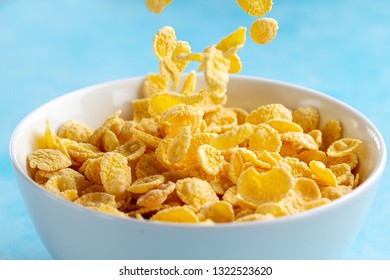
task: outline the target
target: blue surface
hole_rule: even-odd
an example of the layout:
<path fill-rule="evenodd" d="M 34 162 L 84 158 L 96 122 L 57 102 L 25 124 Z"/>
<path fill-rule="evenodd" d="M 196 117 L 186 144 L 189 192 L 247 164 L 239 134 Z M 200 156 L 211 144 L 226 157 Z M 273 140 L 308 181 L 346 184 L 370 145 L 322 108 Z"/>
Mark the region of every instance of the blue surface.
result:
<path fill-rule="evenodd" d="M 174 0 L 160 16 L 147 12 L 143 1 L 111 0 L 10 1 L 0 0 L 0 193 L 0 259 L 47 259 L 51 258 L 39 239 L 29 218 L 19 192 L 8 158 L 8 142 L 13 129 L 26 114 L 38 106 L 56 97 L 73 90 L 93 84 L 157 71 L 157 62 L 152 52 L 151 41 L 156 31 L 164 25 L 174 26 L 178 39 L 189 41 L 194 51 L 200 51 L 242 25 L 249 27 L 253 19 L 239 9 L 234 0 L 224 1 L 190 1 Z M 387 143 L 390 136 L 390 2 L 385 0 L 371 1 L 361 0 L 275 1 L 272 12 L 266 15 L 278 19 L 280 29 L 276 38 L 271 44 L 264 46 L 256 45 L 249 40 L 240 52 L 244 67 L 242 74 L 282 80 L 325 92 L 353 106 L 372 120 L 383 134 Z M 360 233 L 350 249 L 343 255 L 342 259 L 390 259 L 390 203 L 389 176 L 384 176 L 372 208 Z M 390 174 L 388 165 L 384 174 Z"/>

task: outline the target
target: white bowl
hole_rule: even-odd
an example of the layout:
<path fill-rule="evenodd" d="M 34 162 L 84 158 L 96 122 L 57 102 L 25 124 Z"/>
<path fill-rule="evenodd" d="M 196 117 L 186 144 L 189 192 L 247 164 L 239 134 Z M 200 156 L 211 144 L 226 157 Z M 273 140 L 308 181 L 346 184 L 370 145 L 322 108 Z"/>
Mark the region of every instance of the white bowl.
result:
<path fill-rule="evenodd" d="M 11 139 L 9 151 L 21 192 L 37 231 L 51 255 L 56 259 L 330 259 L 337 258 L 351 245 L 363 222 L 376 192 L 376 187 L 385 167 L 386 157 L 386 148 L 382 136 L 371 122 L 359 112 L 347 105 L 324 94 L 308 89 L 275 81 L 248 77 L 232 76 L 229 83 L 228 94 L 228 104 L 250 110 L 263 104 L 281 103 L 290 108 L 307 105 L 315 106 L 319 110 L 322 123 L 332 119 L 340 120 L 344 129 L 344 136 L 361 139 L 363 143 L 358 150 L 360 161 L 359 170 L 363 183 L 349 194 L 329 204 L 295 215 L 272 220 L 246 223 L 210 225 L 195 225 L 146 222 L 112 216 L 91 210 L 64 200 L 48 192 L 31 180 L 26 173 L 26 157 L 33 149 L 35 136 L 43 132 L 46 120 L 50 120 L 53 128 L 58 128 L 60 124 L 69 119 L 79 120 L 94 129 L 118 109 L 122 109 L 124 118 L 131 116 L 130 101 L 139 95 L 143 78 L 139 77 L 106 83 L 82 89 L 60 97 L 42 106 L 31 113 L 17 126 Z"/>

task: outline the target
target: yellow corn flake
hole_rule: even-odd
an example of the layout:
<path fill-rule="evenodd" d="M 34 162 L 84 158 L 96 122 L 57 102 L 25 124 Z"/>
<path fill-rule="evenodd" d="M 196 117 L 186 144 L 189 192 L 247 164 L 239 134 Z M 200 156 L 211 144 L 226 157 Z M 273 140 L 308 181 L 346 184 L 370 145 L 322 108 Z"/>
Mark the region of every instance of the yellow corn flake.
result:
<path fill-rule="evenodd" d="M 292 121 L 292 115 L 290 111 L 284 106 L 280 104 L 267 104 L 269 105 L 264 105 L 259 107 L 255 110 L 251 111 L 246 120 L 249 123 L 256 125 L 267 122 L 268 121 L 272 119 L 285 119 L 289 121 Z"/>
<path fill-rule="evenodd" d="M 271 164 L 260 159 L 259 159 L 255 153 L 245 148 L 235 148 L 234 151 L 235 152 L 239 154 L 240 154 L 244 161 L 249 163 L 256 167 L 258 167 L 264 169 L 271 169 Z"/>
<path fill-rule="evenodd" d="M 361 140 L 348 138 L 343 138 L 332 143 L 327 150 L 327 155 L 333 157 L 341 157 L 346 156 L 352 153 L 362 142 Z"/>
<path fill-rule="evenodd" d="M 246 119 L 249 114 L 247 111 L 241 108 L 238 108 L 234 107 L 232 108 L 228 108 L 236 114 L 237 122 L 238 125 L 241 125 L 245 123 L 246 121 Z"/>
<path fill-rule="evenodd" d="M 284 119 L 272 119 L 266 122 L 266 124 L 267 124 L 277 131 L 281 134 L 288 132 L 303 132 L 303 130 L 297 123 Z"/>
<path fill-rule="evenodd" d="M 303 132 L 307 133 L 308 132 L 318 128 L 319 120 L 319 114 L 316 108 L 315 108 L 311 106 L 305 106 L 297 108 L 292 112 L 293 122 L 300 126 L 303 130 Z"/>
<path fill-rule="evenodd" d="M 311 170 L 307 165 L 306 163 L 299 161 L 299 159 L 290 157 L 285 157 L 279 162 L 283 167 L 283 163 L 287 164 L 290 168 L 289 169 L 293 177 L 298 178 L 311 178 L 312 174 Z"/>
<path fill-rule="evenodd" d="M 158 189 L 153 189 L 140 196 L 137 200 L 137 205 L 147 208 L 156 208 L 163 204 L 166 199 L 167 199 L 168 195 L 168 193 Z"/>
<path fill-rule="evenodd" d="M 117 110 L 114 114 L 107 118 L 101 126 L 94 131 L 90 138 L 88 142 L 93 145 L 98 147 L 99 149 L 102 145 L 101 140 L 104 134 L 107 129 L 110 130 L 116 134 L 114 135 L 119 135 L 121 131 L 123 124 L 124 126 L 125 121 L 119 117 L 121 113 L 121 110 Z"/>
<path fill-rule="evenodd" d="M 188 65 L 189 61 L 188 59 L 181 59 L 182 57 L 186 57 L 186 55 L 191 53 L 191 48 L 188 42 L 182 41 L 178 41 L 176 46 L 172 54 L 171 60 L 176 66 L 179 72 L 183 72 L 187 65 Z"/>
<path fill-rule="evenodd" d="M 180 82 L 181 78 L 180 72 L 176 65 L 172 60 L 170 57 L 164 57 L 160 62 L 159 67 L 159 71 L 161 76 L 165 79 L 171 82 L 169 86 L 168 84 L 168 88 L 175 90 L 178 86 Z"/>
<path fill-rule="evenodd" d="M 283 142 L 287 142 L 291 144 L 293 148 L 297 151 L 301 151 L 303 149 L 313 150 L 317 150 L 318 146 L 313 137 L 308 134 L 299 132 L 286 132 L 288 133 L 284 133 L 281 135 L 281 139 Z"/>
<path fill-rule="evenodd" d="M 327 169 L 325 165 L 321 162 L 313 160 L 314 161 L 311 161 L 309 165 L 312 171 L 316 178 L 315 179 L 318 183 L 318 184 L 327 186 L 336 187 L 337 185 L 337 181 L 336 177 L 330 169 Z"/>
<path fill-rule="evenodd" d="M 273 1 L 271 0 L 236 0 L 237 3 L 242 10 L 252 16 L 257 17 L 263 16 L 267 13 L 271 11 L 273 3 Z"/>
<path fill-rule="evenodd" d="M 322 132 L 320 130 L 314 129 L 316 130 L 312 130 L 307 133 L 309 135 L 313 138 L 316 143 L 318 147 L 321 147 L 322 143 Z"/>
<path fill-rule="evenodd" d="M 230 163 L 228 167 L 228 174 L 229 178 L 232 182 L 236 184 L 240 175 L 245 168 L 244 166 L 244 162 L 241 155 L 238 153 L 234 153 L 231 158 L 230 161 Z"/>
<path fill-rule="evenodd" d="M 254 213 L 255 214 L 251 214 L 243 216 L 235 220 L 235 222 L 246 222 L 259 221 L 263 221 L 270 220 L 274 219 L 274 216 L 270 214 L 266 214 L 266 215 Z"/>
<path fill-rule="evenodd" d="M 172 182 L 167 182 L 166 184 L 162 184 L 157 187 L 156 189 L 152 189 L 147 192 L 139 197 L 137 200 L 137 205 L 148 208 L 155 208 L 163 204 L 167 199 L 169 194 L 173 192 L 175 188 L 175 184 Z"/>
<path fill-rule="evenodd" d="M 77 190 L 66 190 L 62 192 L 60 192 L 59 196 L 69 201 L 74 202 L 77 198 L 78 200 L 78 195 Z"/>
<path fill-rule="evenodd" d="M 57 150 L 64 154 L 65 155 L 69 158 L 69 155 L 66 148 L 64 144 L 64 140 L 66 139 L 62 139 L 52 132 L 49 121 L 46 121 L 46 127 L 45 131 L 44 138 L 45 143 L 44 148 L 52 149 Z"/>
<path fill-rule="evenodd" d="M 301 151 L 298 149 L 292 144 L 294 143 L 283 141 L 282 142 L 282 146 L 279 152 L 279 154 L 283 157 L 298 157 L 298 153 Z"/>
<path fill-rule="evenodd" d="M 181 104 L 191 105 L 194 104 L 199 103 L 204 100 L 208 93 L 204 91 L 197 94 L 186 95 L 170 92 L 159 93 L 152 96 L 150 100 L 150 104 L 149 111 L 154 115 L 162 115 L 165 111 L 174 106 Z"/>
<path fill-rule="evenodd" d="M 68 190 L 76 190 L 77 192 L 77 187 L 75 181 L 70 177 L 59 175 L 54 175 L 46 182 L 45 187 L 46 189 L 55 194 L 59 194 L 61 192 Z"/>
<path fill-rule="evenodd" d="M 321 194 L 320 190 L 315 181 L 312 180 L 308 178 L 299 178 L 296 182 L 296 183 L 293 189 L 296 195 L 305 201 L 310 201 L 317 200 L 321 198 Z"/>
<path fill-rule="evenodd" d="M 101 176 L 100 178 L 101 165 L 103 157 L 98 158 L 94 159 L 89 159 L 81 166 L 79 170 L 80 172 L 85 174 L 85 175 L 90 181 L 96 183 L 94 184 L 102 185 Z"/>
<path fill-rule="evenodd" d="M 243 47 L 245 42 L 246 37 L 245 39 L 246 28 L 244 27 L 240 27 L 222 39 L 220 41 L 217 45 L 216 48 L 218 49 L 224 54 L 229 51 L 233 50 L 235 51 Z"/>
<path fill-rule="evenodd" d="M 212 141 L 211 145 L 216 148 L 221 150 L 226 149 L 228 149 L 236 146 L 240 144 L 249 139 L 249 138 L 253 132 L 253 129 L 251 124 L 245 123 L 245 124 L 234 127 L 233 129 L 224 133 L 220 135 Z"/>
<path fill-rule="evenodd" d="M 119 153 L 113 152 L 109 152 L 104 154 L 102 158 L 100 174 L 102 184 L 104 187 L 107 193 L 114 195 L 120 195 L 124 193 L 131 183 L 131 170 L 127 163 L 127 159 Z"/>
<path fill-rule="evenodd" d="M 196 178 L 186 178 L 176 181 L 176 191 L 179 197 L 182 201 L 188 205 L 192 206 L 197 209 L 201 208 L 204 205 L 210 202 L 220 201 L 215 192 L 209 183 L 203 180 Z"/>
<path fill-rule="evenodd" d="M 328 156 L 326 159 L 326 163 L 328 167 L 330 166 L 339 164 L 344 163 L 348 164 L 350 166 L 351 170 L 354 170 L 357 166 L 359 162 L 357 154 L 354 152 L 351 153 L 345 156 L 339 157 L 332 157 Z"/>
<path fill-rule="evenodd" d="M 198 148 L 202 145 L 207 144 L 211 144 L 211 143 L 216 136 L 217 138 L 217 134 L 213 133 L 197 133 L 192 135 L 189 147 L 186 155 L 183 159 L 183 163 L 184 162 L 189 166 L 197 165 L 198 163 L 197 156 Z"/>
<path fill-rule="evenodd" d="M 65 138 L 73 140 L 77 142 L 87 142 L 90 137 L 91 137 L 92 133 L 92 132 L 86 125 L 71 120 L 67 120 L 69 121 L 64 122 L 59 129 L 57 135 L 62 138 Z"/>
<path fill-rule="evenodd" d="M 336 176 L 338 186 L 339 185 L 343 185 L 353 187 L 355 183 L 355 178 L 353 174 L 351 173 L 351 169 L 349 165 L 345 163 L 340 163 L 342 164 L 333 165 L 328 168 L 334 173 L 335 177 Z"/>
<path fill-rule="evenodd" d="M 160 14 L 163 10 L 172 0 L 146 0 L 146 6 L 149 11 L 158 14 Z"/>
<path fill-rule="evenodd" d="M 225 58 L 230 61 L 229 69 L 229 73 L 237 73 L 241 71 L 242 67 L 241 61 L 239 57 L 236 53 L 239 49 L 243 47 L 246 38 L 245 34 L 246 34 L 246 27 L 239 27 L 239 28 L 225 37 L 217 44 L 216 48 L 220 50 Z"/>
<path fill-rule="evenodd" d="M 238 206 L 237 195 L 237 186 L 235 185 L 227 189 L 224 193 L 222 197 L 222 200 L 227 202 L 231 204 L 234 207 Z"/>
<path fill-rule="evenodd" d="M 158 93 L 166 91 L 168 87 L 168 81 L 164 77 L 159 74 L 157 74 L 149 73 L 145 78 L 143 82 L 142 90 L 144 98 L 149 98 L 155 94 Z"/>
<path fill-rule="evenodd" d="M 299 160 L 304 162 L 308 165 L 313 160 L 319 161 L 325 164 L 327 161 L 327 157 L 325 153 L 319 150 L 305 150 L 307 151 L 302 151 L 302 152 L 297 155 L 299 156 L 297 156 Z"/>
<path fill-rule="evenodd" d="M 204 51 L 205 58 L 204 63 L 204 71 L 205 79 L 210 90 L 212 95 L 219 98 L 225 95 L 229 78 L 228 74 L 230 66 L 230 61 L 223 56 L 222 52 L 215 47 L 216 46 L 211 46 Z"/>
<path fill-rule="evenodd" d="M 182 104 L 178 104 L 180 105 L 173 106 L 165 111 L 162 115 L 160 121 L 163 125 L 167 136 L 172 137 L 176 135 L 182 128 L 187 126 L 191 127 L 191 132 L 196 132 L 200 126 L 202 118 L 204 113 L 201 109 L 196 106 Z"/>
<path fill-rule="evenodd" d="M 221 172 L 222 169 L 225 163 L 225 161 L 220 151 L 216 149 L 210 145 L 204 144 L 206 145 L 201 145 L 198 149 L 197 153 L 197 157 L 199 164 L 206 173 L 210 175 L 216 175 Z"/>
<path fill-rule="evenodd" d="M 100 207 L 102 204 L 111 206 L 116 208 L 116 203 L 115 196 L 109 194 L 104 192 L 93 192 L 95 193 L 91 193 L 85 194 L 76 200 L 74 202 L 81 205 L 89 207 L 91 206 L 94 207 Z"/>
<path fill-rule="evenodd" d="M 168 154 L 168 160 L 173 163 L 176 163 L 182 160 L 187 153 L 188 150 L 190 145 L 191 137 L 191 129 L 190 127 L 186 127 L 174 138 L 173 138 L 168 147 L 167 156 Z"/>
<path fill-rule="evenodd" d="M 186 95 L 188 95 L 194 92 L 196 84 L 196 72 L 192 70 L 186 77 L 183 83 L 181 91 L 181 94 Z"/>
<path fill-rule="evenodd" d="M 145 177 L 138 179 L 130 185 L 126 190 L 132 193 L 137 193 L 142 194 L 147 192 L 150 190 L 155 188 L 164 183 L 165 178 L 161 175 L 150 175 L 152 176 Z"/>
<path fill-rule="evenodd" d="M 170 57 L 175 49 L 177 45 L 176 37 L 175 32 L 173 28 L 169 26 L 164 26 L 166 27 L 161 28 L 154 37 L 153 40 L 153 50 L 156 56 L 160 61 L 164 60 L 165 57 Z"/>
<path fill-rule="evenodd" d="M 269 171 L 261 173 L 257 172 L 254 167 L 250 167 L 243 172 L 238 179 L 237 186 L 237 191 L 244 199 L 254 203 L 259 204 L 267 202 L 275 202 L 279 201 L 286 196 L 288 191 L 294 186 L 294 179 L 291 174 L 287 171 L 281 168 L 273 168 Z"/>
<path fill-rule="evenodd" d="M 105 193 L 105 190 L 103 186 L 101 185 L 94 184 L 84 189 L 79 193 L 82 195 L 84 195 L 90 193 L 96 193 L 100 192 Z"/>
<path fill-rule="evenodd" d="M 328 149 L 329 146 L 334 142 L 340 139 L 341 138 L 342 130 L 341 126 L 339 121 L 335 120 L 330 120 L 332 121 L 327 122 L 321 130 L 322 134 L 322 142 L 321 149 L 324 150 Z"/>
<path fill-rule="evenodd" d="M 137 159 L 141 156 L 143 155 L 146 150 L 146 145 L 141 141 L 137 139 L 133 139 L 118 147 L 113 151 L 116 152 L 127 158 L 128 161 L 132 161 Z"/>
<path fill-rule="evenodd" d="M 102 204 L 98 207 L 92 206 L 88 206 L 88 208 L 96 211 L 108 214 L 119 217 L 124 217 L 122 218 L 128 217 L 124 213 L 120 211 L 116 208 L 110 205 Z"/>
<path fill-rule="evenodd" d="M 278 202 L 268 202 L 258 205 L 255 211 L 256 214 L 269 215 L 276 217 L 286 216 L 290 214 L 288 210 L 282 203 Z"/>
<path fill-rule="evenodd" d="M 186 167 L 185 163 L 181 161 L 175 163 L 171 162 L 168 158 L 168 150 L 173 140 L 172 138 L 164 138 L 159 145 L 155 151 L 155 155 L 160 165 L 169 170 L 177 170 L 182 169 Z"/>
<path fill-rule="evenodd" d="M 260 124 L 254 127 L 253 133 L 249 139 L 249 149 L 253 151 L 259 152 L 264 151 L 275 152 L 279 152 L 281 148 L 282 144 L 281 138 L 277 131 L 270 126 L 266 124 Z"/>
<path fill-rule="evenodd" d="M 342 185 L 335 187 L 329 186 L 322 189 L 321 188 L 321 193 L 323 198 L 326 198 L 332 201 L 337 199 L 351 192 L 352 191 L 352 187 L 348 186 L 343 186 Z"/>
<path fill-rule="evenodd" d="M 40 149 L 32 152 L 28 157 L 28 163 L 31 168 L 36 168 L 40 170 L 51 171 L 55 171 L 64 168 L 66 168 L 72 165 L 72 163 L 69 158 L 64 155 L 64 154 L 57 150 L 49 149 Z"/>
<path fill-rule="evenodd" d="M 156 137 L 142 131 L 136 128 L 131 128 L 130 130 L 136 138 L 145 143 L 147 147 L 149 147 L 153 149 L 156 149 L 161 141 L 161 138 Z"/>
<path fill-rule="evenodd" d="M 200 211 L 200 215 L 204 217 L 204 219 L 209 219 L 217 223 L 223 223 L 232 222 L 234 219 L 234 213 L 232 205 L 230 203 L 223 201 L 215 201 L 217 202 L 212 202 L 202 207 Z"/>
<path fill-rule="evenodd" d="M 113 151 L 114 150 L 120 145 L 119 141 L 116 136 L 115 133 L 110 130 L 106 129 L 102 137 L 102 144 L 104 151 L 109 152 Z"/>
<path fill-rule="evenodd" d="M 226 108 L 222 107 L 221 107 L 216 110 L 212 112 L 210 112 L 204 115 L 204 121 L 206 122 L 207 126 L 204 130 L 204 132 L 217 133 L 222 133 L 232 129 L 237 126 L 237 118 L 236 114 L 232 111 Z"/>
<path fill-rule="evenodd" d="M 124 122 L 118 135 L 118 139 L 121 145 L 122 145 L 127 142 L 132 138 L 132 134 L 130 130 L 131 128 L 136 127 L 136 123 L 133 121 L 124 121 Z"/>
<path fill-rule="evenodd" d="M 145 154 L 141 156 L 136 165 L 136 175 L 138 179 L 145 177 L 149 177 L 148 176 L 161 174 L 166 171 L 166 170 L 160 162 L 161 161 L 157 160 L 156 154 Z"/>
<path fill-rule="evenodd" d="M 253 22 L 250 28 L 250 36 L 253 42 L 257 43 L 258 44 L 266 44 L 272 41 L 276 35 L 276 34 L 278 30 L 278 24 L 276 20 L 272 18 L 267 18 L 263 17 L 258 19 Z"/>
<path fill-rule="evenodd" d="M 135 124 L 135 128 L 151 135 L 159 138 L 163 137 L 162 133 L 162 129 L 160 124 L 158 118 L 155 118 L 151 117 L 149 118 L 142 118 L 139 122 Z"/>
<path fill-rule="evenodd" d="M 101 156 L 102 156 L 102 154 L 99 149 L 95 146 L 88 143 L 84 143 L 78 142 L 68 139 L 63 139 L 62 141 L 67 152 L 69 156 L 74 162 L 83 163 L 89 159 L 97 158 Z"/>
<path fill-rule="evenodd" d="M 315 208 L 326 204 L 332 201 L 327 198 L 322 198 L 315 200 L 306 202 L 304 206 L 305 207 L 304 210 L 307 210 Z"/>
<path fill-rule="evenodd" d="M 139 122 L 143 119 L 145 118 L 149 118 L 151 117 L 148 111 L 150 99 L 148 98 L 144 98 L 146 99 L 137 99 L 132 101 L 132 105 L 133 121 L 138 123 Z"/>
<path fill-rule="evenodd" d="M 46 183 L 51 177 L 55 176 L 59 176 L 66 177 L 68 181 L 68 185 L 71 185 L 75 187 L 69 187 L 65 189 L 77 189 L 78 193 L 83 191 L 87 188 L 91 186 L 92 183 L 87 180 L 86 179 L 83 175 L 76 171 L 70 168 L 65 168 L 57 171 L 50 171 L 38 170 L 35 175 L 35 181 L 38 182 Z"/>
<path fill-rule="evenodd" d="M 274 166 L 277 166 L 279 161 L 282 160 L 282 156 L 279 153 L 275 152 L 262 151 L 256 154 L 258 159 L 263 162 L 268 164 L 269 166 L 268 170 L 269 169 Z"/>
<path fill-rule="evenodd" d="M 166 208 L 168 209 L 161 210 L 154 215 L 149 219 L 152 221 L 168 222 L 179 223 L 197 223 L 200 221 L 199 220 L 195 213 L 187 206 L 175 206 L 177 207 Z"/>

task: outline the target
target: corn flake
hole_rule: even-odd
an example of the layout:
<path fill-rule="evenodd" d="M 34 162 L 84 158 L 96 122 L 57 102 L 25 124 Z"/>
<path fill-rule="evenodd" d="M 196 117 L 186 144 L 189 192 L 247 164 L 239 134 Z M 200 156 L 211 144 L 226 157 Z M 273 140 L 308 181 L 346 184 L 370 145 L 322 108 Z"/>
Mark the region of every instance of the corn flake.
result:
<path fill-rule="evenodd" d="M 215 201 L 217 202 L 212 202 L 202 207 L 200 211 L 200 215 L 204 217 L 204 219 L 209 219 L 217 223 L 223 223 L 232 222 L 234 219 L 234 211 L 232 206 L 230 203 L 223 201 Z"/>
<path fill-rule="evenodd" d="M 250 28 L 250 36 L 253 42 L 257 43 L 258 44 L 266 44 L 272 41 L 276 35 L 276 34 L 278 30 L 278 25 L 277 21 L 272 18 L 267 18 L 263 17 L 258 19 L 253 22 Z"/>
<path fill-rule="evenodd" d="M 187 206 L 175 206 L 177 207 L 173 207 L 162 210 L 158 212 L 149 219 L 152 221 L 168 222 L 181 223 L 197 223 L 200 221 L 199 220 L 195 213 Z"/>
<path fill-rule="evenodd" d="M 131 170 L 127 163 L 127 159 L 119 153 L 113 152 L 108 152 L 102 157 L 100 175 L 102 184 L 105 189 L 107 193 L 114 195 L 120 195 L 124 193 L 131 183 Z"/>
<path fill-rule="evenodd" d="M 268 121 L 272 119 L 285 119 L 289 121 L 292 121 L 292 115 L 290 111 L 286 107 L 281 104 L 267 104 L 269 105 L 264 105 L 259 107 L 255 110 L 251 111 L 246 120 L 249 123 L 256 125 L 267 122 Z"/>
<path fill-rule="evenodd" d="M 199 147 L 197 153 L 197 157 L 199 164 L 206 173 L 210 175 L 216 175 L 221 172 L 223 167 L 225 163 L 225 161 L 220 151 L 216 149 L 210 145 L 204 144 Z"/>
<path fill-rule="evenodd" d="M 327 150 L 327 155 L 333 157 L 341 157 L 346 156 L 352 153 L 362 142 L 361 140 L 348 138 L 343 138 L 332 143 Z"/>
<path fill-rule="evenodd" d="M 304 106 L 298 108 L 294 110 L 292 114 L 293 120 L 293 122 L 300 126 L 303 130 L 303 132 L 307 133 L 308 132 L 318 128 L 319 120 L 319 115 L 318 110 L 311 106 Z"/>
<path fill-rule="evenodd" d="M 237 192 L 246 200 L 254 203 L 259 204 L 267 202 L 275 202 L 279 201 L 286 196 L 288 191 L 294 186 L 294 179 L 291 174 L 287 171 L 281 168 L 273 168 L 269 171 L 261 173 L 257 172 L 254 167 L 250 167 L 243 172 L 238 179 L 237 186 Z"/>
<path fill-rule="evenodd" d="M 273 3 L 273 1 L 271 0 L 236 0 L 237 3 L 242 10 L 252 16 L 258 17 L 263 16 L 267 13 L 271 11 Z"/>
<path fill-rule="evenodd" d="M 209 183 L 203 180 L 196 178 L 187 178 L 176 181 L 176 190 L 179 197 L 182 201 L 188 205 L 192 206 L 196 209 L 198 209 L 207 203 L 212 202 L 219 201 L 219 199 L 215 192 Z"/>
<path fill-rule="evenodd" d="M 249 137 L 249 149 L 253 151 L 259 152 L 264 151 L 275 152 L 279 152 L 281 148 L 282 144 L 281 138 L 277 131 L 270 126 L 266 124 L 260 124 L 255 126 L 253 130 L 253 134 Z"/>
<path fill-rule="evenodd" d="M 132 193 L 140 193 L 142 194 L 147 192 L 150 190 L 155 188 L 164 183 L 165 178 L 161 175 L 150 175 L 152 176 L 145 177 L 138 179 L 130 185 L 126 190 Z"/>
<path fill-rule="evenodd" d="M 92 135 L 92 131 L 85 125 L 71 120 L 67 120 L 69 121 L 64 122 L 59 129 L 57 135 L 62 138 L 65 138 L 73 140 L 77 142 L 88 142 L 88 140 L 91 136 Z"/>
<path fill-rule="evenodd" d="M 57 150 L 49 149 L 40 149 L 32 152 L 28 157 L 28 163 L 31 168 L 37 168 L 41 170 L 50 171 L 55 171 L 64 168 L 66 168 L 72 165 L 72 163 L 69 158 L 64 155 L 64 154 Z"/>
<path fill-rule="evenodd" d="M 154 13 L 159 14 L 163 11 L 163 9 L 173 0 L 146 0 L 146 6 L 148 10 Z"/>

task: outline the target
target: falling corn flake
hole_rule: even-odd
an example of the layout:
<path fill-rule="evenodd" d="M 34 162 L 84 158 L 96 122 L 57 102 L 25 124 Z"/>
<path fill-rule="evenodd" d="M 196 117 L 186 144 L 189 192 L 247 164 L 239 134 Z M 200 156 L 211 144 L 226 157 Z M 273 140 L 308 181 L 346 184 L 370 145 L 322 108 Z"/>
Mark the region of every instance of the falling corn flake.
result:
<path fill-rule="evenodd" d="M 264 18 L 264 17 L 258 19 L 253 22 L 250 28 L 250 36 L 253 41 L 254 42 L 258 44 L 266 44 L 272 41 L 276 35 L 277 32 L 279 27 L 277 21 L 272 18 Z"/>
<path fill-rule="evenodd" d="M 242 10 L 252 16 L 257 17 L 263 16 L 267 13 L 271 11 L 273 3 L 273 1 L 271 0 L 236 0 L 237 3 Z"/>
<path fill-rule="evenodd" d="M 158 14 L 160 14 L 168 4 L 170 4 L 172 0 L 145 0 L 146 6 L 149 11 Z"/>

